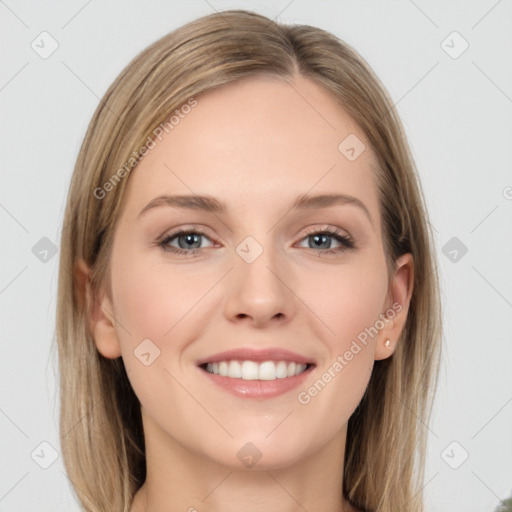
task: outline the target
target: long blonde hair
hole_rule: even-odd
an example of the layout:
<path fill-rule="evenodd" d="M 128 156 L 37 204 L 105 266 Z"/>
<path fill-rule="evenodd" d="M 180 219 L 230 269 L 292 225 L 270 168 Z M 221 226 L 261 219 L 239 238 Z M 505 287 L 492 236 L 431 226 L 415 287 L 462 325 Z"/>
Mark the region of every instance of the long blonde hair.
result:
<path fill-rule="evenodd" d="M 393 356 L 376 362 L 366 393 L 349 421 L 344 466 L 343 493 L 354 506 L 369 512 L 423 511 L 422 491 L 428 425 L 438 373 L 441 338 L 440 295 L 433 242 L 421 187 L 399 118 L 387 93 L 367 63 L 351 47 L 326 31 L 311 26 L 279 24 L 259 14 L 242 10 L 229 10 L 202 17 L 181 27 L 152 44 L 129 63 L 106 92 L 92 118 L 79 153 L 70 186 L 61 238 L 56 335 L 59 360 L 60 396 L 60 440 L 65 468 L 83 508 L 88 512 L 129 511 L 135 493 L 143 483 L 146 475 L 144 440 L 139 402 L 127 378 L 122 358 L 106 359 L 96 350 L 88 321 L 92 300 L 77 277 L 76 264 L 81 258 L 92 268 L 91 289 L 110 288 L 109 266 L 112 237 L 128 176 L 126 171 L 107 194 L 96 193 L 126 164 L 138 149 L 147 145 L 157 127 L 168 120 L 169 114 L 203 91 L 255 74 L 267 74 L 288 79 L 299 73 L 320 85 L 348 112 L 364 132 L 379 162 L 376 174 L 382 218 L 382 232 L 389 271 L 399 256 L 410 251 L 414 260 L 414 287 L 406 324 Z"/>

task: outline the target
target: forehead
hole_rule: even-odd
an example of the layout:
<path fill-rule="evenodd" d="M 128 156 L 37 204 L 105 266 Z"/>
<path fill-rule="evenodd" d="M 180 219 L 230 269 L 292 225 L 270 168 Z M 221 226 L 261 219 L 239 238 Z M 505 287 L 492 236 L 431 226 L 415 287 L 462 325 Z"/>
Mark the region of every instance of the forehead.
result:
<path fill-rule="evenodd" d="M 370 211 L 378 211 L 376 191 L 371 167 L 375 160 L 364 134 L 355 122 L 335 100 L 317 84 L 304 77 L 296 77 L 288 81 L 270 76 L 258 76 L 247 78 L 203 93 L 195 97 L 196 107 L 179 112 L 179 121 L 169 133 L 164 133 L 161 140 L 155 138 L 156 146 L 150 150 L 131 173 L 124 200 L 127 211 L 139 211 L 153 198 L 162 194 L 185 194 L 212 195 L 227 203 L 243 208 L 272 206 L 282 202 L 289 203 L 299 195 L 306 193 L 314 194 L 339 192 L 354 195 L 364 201 Z M 357 159 L 347 158 L 346 145 L 355 147 Z"/>

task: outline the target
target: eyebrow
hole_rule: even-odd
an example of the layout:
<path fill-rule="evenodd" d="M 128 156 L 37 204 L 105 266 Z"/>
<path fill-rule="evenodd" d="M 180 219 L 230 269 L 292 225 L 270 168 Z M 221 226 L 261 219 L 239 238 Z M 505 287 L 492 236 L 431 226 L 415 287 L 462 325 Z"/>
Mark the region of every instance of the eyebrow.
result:
<path fill-rule="evenodd" d="M 139 218 L 150 210 L 158 207 L 165 206 L 169 207 L 203 211 L 219 214 L 225 213 L 228 209 L 226 204 L 210 196 L 188 195 L 161 195 L 150 201 L 141 211 L 138 215 Z M 353 196 L 345 194 L 324 194 L 313 196 L 309 196 L 304 194 L 297 197 L 291 205 L 289 210 L 294 211 L 317 209 L 325 208 L 337 205 L 354 205 L 361 209 L 372 224 L 372 219 L 369 210 L 362 201 Z"/>

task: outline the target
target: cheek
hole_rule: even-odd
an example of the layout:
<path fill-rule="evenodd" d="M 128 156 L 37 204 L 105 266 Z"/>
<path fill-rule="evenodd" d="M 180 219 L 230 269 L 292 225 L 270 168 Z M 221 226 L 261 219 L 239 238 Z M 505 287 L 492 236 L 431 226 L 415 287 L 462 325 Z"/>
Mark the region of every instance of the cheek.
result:
<path fill-rule="evenodd" d="M 319 281 L 323 283 L 322 289 L 304 286 L 304 296 L 308 297 L 306 302 L 322 321 L 322 330 L 316 334 L 326 345 L 328 357 L 319 364 L 316 386 L 306 391 L 302 404 L 313 398 L 317 402 L 315 407 L 328 407 L 335 403 L 339 410 L 353 411 L 362 397 L 370 377 L 374 362 L 374 348 L 378 333 L 379 315 L 384 312 L 383 308 L 387 291 L 387 272 L 384 259 L 372 258 L 371 262 L 362 260 L 355 264 L 334 270 Z"/>
<path fill-rule="evenodd" d="M 187 272 L 177 268 L 172 273 L 165 263 L 152 261 L 142 252 L 123 253 L 123 247 L 119 246 L 113 253 L 116 263 L 112 270 L 113 294 L 116 319 L 118 323 L 117 333 L 121 346 L 123 361 L 131 384 L 140 402 L 149 410 L 169 421 L 164 412 L 160 411 L 162 404 L 162 392 L 175 388 L 175 395 L 166 398 L 170 401 L 166 410 L 172 410 L 180 400 L 186 402 L 187 396 L 173 378 L 175 371 L 174 364 L 178 361 L 190 327 L 190 319 L 194 306 L 211 285 L 203 280 L 194 281 L 192 274 L 187 276 Z"/>
<path fill-rule="evenodd" d="M 347 350 L 353 340 L 361 333 L 373 326 L 383 311 L 388 285 L 385 261 L 372 258 L 370 261 L 361 260 L 352 265 L 341 266 L 325 272 L 315 278 L 311 273 L 301 285 L 304 300 L 313 312 L 322 322 L 325 328 L 321 337 L 329 343 L 331 350 L 337 353 Z"/>
<path fill-rule="evenodd" d="M 325 439 L 335 435 L 338 430 L 347 422 L 364 395 L 373 370 L 375 337 L 374 333 L 371 329 L 379 317 L 387 288 L 385 276 L 381 277 L 378 272 L 370 272 L 363 274 L 356 272 L 347 272 L 337 280 L 332 280 L 318 312 L 324 324 L 328 326 L 328 331 L 323 330 L 322 340 L 326 349 L 325 354 L 315 371 L 315 379 L 308 383 L 308 387 L 298 390 L 297 399 L 305 419 L 309 416 L 330 419 L 318 426 L 317 435 Z"/>
<path fill-rule="evenodd" d="M 165 262 L 155 262 L 142 253 L 134 253 L 128 258 L 119 258 L 113 276 L 113 281 L 116 285 L 113 291 L 116 316 L 130 334 L 133 342 L 147 338 L 154 339 L 159 345 L 175 328 L 192 310 L 211 285 L 209 279 L 197 278 L 185 265 L 177 267 L 172 271 Z"/>

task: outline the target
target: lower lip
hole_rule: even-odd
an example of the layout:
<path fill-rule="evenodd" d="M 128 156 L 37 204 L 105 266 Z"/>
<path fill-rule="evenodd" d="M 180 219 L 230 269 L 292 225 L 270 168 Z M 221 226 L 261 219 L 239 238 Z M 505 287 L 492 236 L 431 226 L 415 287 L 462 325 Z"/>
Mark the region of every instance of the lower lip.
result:
<path fill-rule="evenodd" d="M 313 365 L 300 374 L 292 377 L 280 378 L 272 380 L 246 380 L 239 378 L 224 377 L 219 375 L 210 373 L 201 368 L 198 369 L 214 383 L 222 388 L 238 397 L 245 398 L 267 399 L 279 396 L 299 386 L 306 379 L 313 369 Z"/>

